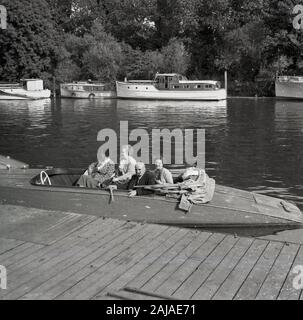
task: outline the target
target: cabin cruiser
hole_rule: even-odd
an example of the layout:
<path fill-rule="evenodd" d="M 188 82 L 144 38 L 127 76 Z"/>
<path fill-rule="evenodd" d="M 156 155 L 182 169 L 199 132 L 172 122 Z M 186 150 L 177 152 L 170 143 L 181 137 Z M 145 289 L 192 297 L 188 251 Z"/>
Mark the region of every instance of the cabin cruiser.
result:
<path fill-rule="evenodd" d="M 50 90 L 44 88 L 43 84 L 43 80 L 39 79 L 21 79 L 20 83 L 0 83 L 0 100 L 30 100 L 43 99 L 50 98 L 50 94 L 51 94 Z"/>
<path fill-rule="evenodd" d="M 221 87 L 220 81 L 208 80 L 188 80 L 185 76 L 175 73 L 165 73 L 163 74 L 157 73 L 154 80 L 126 80 L 123 82 L 116 81 L 117 98 L 134 99 L 144 99 L 167 100 L 203 100 L 207 101 L 220 100 L 225 100 L 227 97 L 226 89 Z"/>
<path fill-rule="evenodd" d="M 111 88 L 109 84 L 99 83 L 101 82 L 83 81 L 76 81 L 78 82 L 66 83 L 62 83 L 60 86 L 60 93 L 61 97 L 66 98 L 80 98 L 89 99 L 102 98 L 106 99 L 107 98 L 116 98 L 116 93 Z"/>
<path fill-rule="evenodd" d="M 279 76 L 276 78 L 275 85 L 275 94 L 277 98 L 301 99 L 303 99 L 303 77 L 301 76 Z"/>

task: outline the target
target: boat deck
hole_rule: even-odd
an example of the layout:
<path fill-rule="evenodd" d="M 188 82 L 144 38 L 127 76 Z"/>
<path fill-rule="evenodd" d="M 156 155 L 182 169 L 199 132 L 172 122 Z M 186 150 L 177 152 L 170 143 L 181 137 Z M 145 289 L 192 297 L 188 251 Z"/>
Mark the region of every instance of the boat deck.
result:
<path fill-rule="evenodd" d="M 0 299 L 7 299 L 193 299 L 295 299 L 303 299 L 302 290 L 295 290 L 292 285 L 295 274 L 291 272 L 296 265 L 303 265 L 303 254 L 302 233 L 294 235 L 301 230 L 293 230 L 291 241 L 287 242 L 268 237 L 260 238 L 252 238 L 150 224 L 142 224 L 80 214 L 42 210 L 2 204 L 0 208 L 0 264 L 7 268 L 7 290 L 0 289 Z"/>

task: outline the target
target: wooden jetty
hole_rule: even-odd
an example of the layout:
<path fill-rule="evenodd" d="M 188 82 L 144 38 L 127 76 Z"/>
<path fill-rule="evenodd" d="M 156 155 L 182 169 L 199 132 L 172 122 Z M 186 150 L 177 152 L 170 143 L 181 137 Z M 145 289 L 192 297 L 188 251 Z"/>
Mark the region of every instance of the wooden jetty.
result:
<path fill-rule="evenodd" d="M 253 238 L 160 225 L 138 223 L 67 212 L 50 211 L 2 204 L 0 208 L 0 264 L 7 268 L 7 290 L 0 289 L 0 299 L 137 299 L 202 299 L 206 300 L 257 299 L 269 299 L 294 300 L 303 299 L 302 291 L 294 288 L 292 284 L 295 275 L 292 271 L 296 265 L 303 265 L 303 243 L 302 230 L 284 231 L 292 234 L 284 237 L 269 236 L 261 238 Z"/>
<path fill-rule="evenodd" d="M 10 156 L 6 156 L 0 155 L 0 169 L 9 169 L 13 168 L 15 169 L 20 168 L 24 169 L 29 168 L 29 165 L 23 162 L 13 159 Z"/>

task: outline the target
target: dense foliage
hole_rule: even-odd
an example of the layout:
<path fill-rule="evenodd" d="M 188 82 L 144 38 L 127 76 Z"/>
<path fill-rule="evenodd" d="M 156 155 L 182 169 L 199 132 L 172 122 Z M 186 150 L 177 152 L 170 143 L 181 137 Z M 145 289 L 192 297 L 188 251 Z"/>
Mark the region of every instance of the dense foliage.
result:
<path fill-rule="evenodd" d="M 268 95 L 272 94 L 273 82 L 276 73 L 293 74 L 303 74 L 302 37 L 302 30 L 294 30 L 292 23 L 294 16 L 292 12 L 295 4 L 302 4 L 299 0 L 159 0 L 13 0 L 0 0 L 0 4 L 6 6 L 8 13 L 8 30 L 0 30 L 0 81 L 15 81 L 25 77 L 39 77 L 50 82 L 55 75 L 57 82 L 85 79 L 99 80 L 109 82 L 126 77 L 131 78 L 151 79 L 156 72 L 178 72 L 194 79 L 211 78 L 222 79 L 224 70 L 228 69 L 230 94 Z"/>

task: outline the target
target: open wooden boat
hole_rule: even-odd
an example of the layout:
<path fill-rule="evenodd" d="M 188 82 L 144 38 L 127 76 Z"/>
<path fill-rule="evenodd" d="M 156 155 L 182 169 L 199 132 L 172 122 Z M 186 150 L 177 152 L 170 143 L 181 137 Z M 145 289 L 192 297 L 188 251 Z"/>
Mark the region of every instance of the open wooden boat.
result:
<path fill-rule="evenodd" d="M 188 214 L 178 208 L 179 200 L 159 195 L 137 196 L 129 199 L 127 190 L 114 190 L 114 200 L 110 194 L 109 190 L 81 188 L 74 185 L 82 173 L 83 169 L 63 169 L 57 168 L 44 170 L 49 177 L 51 185 L 41 183 L 41 169 L 31 169 L 1 170 L 0 175 L 0 198 L 3 203 L 45 209 L 88 214 L 97 216 L 121 219 L 131 221 L 164 224 L 177 226 L 201 228 L 212 230 L 219 228 L 232 228 L 236 234 L 240 234 L 241 229 L 250 228 L 275 228 L 280 231 L 282 230 L 303 227 L 303 216 L 300 210 L 294 205 L 283 200 L 219 185 L 216 185 L 214 196 L 210 202 L 202 205 L 194 205 Z"/>
<path fill-rule="evenodd" d="M 114 202 L 108 190 L 81 188 L 74 185 L 84 171 L 77 169 L 52 169 L 45 170 L 52 184 L 41 185 L 40 173 L 33 177 L 30 182 L 35 187 L 40 200 L 49 208 L 54 206 L 58 209 L 92 214 L 100 216 L 138 221 L 193 227 L 210 226 L 214 227 L 225 226 L 235 227 L 269 225 L 297 225 L 303 223 L 303 216 L 300 210 L 294 205 L 283 200 L 232 188 L 216 185 L 214 197 L 209 203 L 202 205 L 194 205 L 189 214 L 177 208 L 179 200 L 159 195 L 138 196 L 130 199 L 126 190 L 114 190 Z M 62 199 L 62 203 L 57 204 L 58 200 Z"/>

